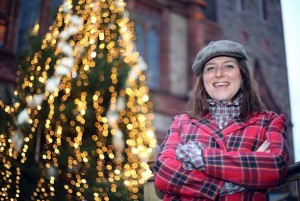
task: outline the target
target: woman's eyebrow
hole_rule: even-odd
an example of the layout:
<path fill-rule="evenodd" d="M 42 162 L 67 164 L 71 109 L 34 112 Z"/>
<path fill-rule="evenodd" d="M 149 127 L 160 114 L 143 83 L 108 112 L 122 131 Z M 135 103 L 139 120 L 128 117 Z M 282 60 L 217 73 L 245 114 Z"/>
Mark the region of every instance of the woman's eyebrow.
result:
<path fill-rule="evenodd" d="M 229 60 L 227 61 L 221 62 L 224 63 L 238 63 L 233 60 Z M 218 63 L 216 62 L 210 61 L 212 62 L 207 62 L 204 66 Z"/>
<path fill-rule="evenodd" d="M 212 65 L 210 64 L 215 64 L 217 62 L 208 62 L 203 66 Z"/>

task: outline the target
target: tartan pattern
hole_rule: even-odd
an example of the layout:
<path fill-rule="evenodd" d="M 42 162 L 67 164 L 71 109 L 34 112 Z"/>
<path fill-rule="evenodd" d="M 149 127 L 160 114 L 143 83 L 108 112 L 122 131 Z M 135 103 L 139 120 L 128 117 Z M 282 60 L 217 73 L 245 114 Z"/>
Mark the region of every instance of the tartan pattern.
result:
<path fill-rule="evenodd" d="M 154 168 L 155 176 L 155 183 L 158 189 L 166 193 L 164 200 L 217 200 L 222 201 L 237 200 L 260 201 L 267 200 L 267 189 L 275 185 L 278 181 L 284 177 L 289 163 L 288 147 L 285 138 L 286 127 L 284 115 L 278 115 L 272 112 L 267 111 L 255 115 L 246 122 L 242 122 L 239 118 L 236 117 L 230 120 L 226 126 L 221 130 L 211 114 L 209 114 L 199 120 L 192 119 L 186 114 L 179 115 L 175 117 L 168 134 L 161 147 L 161 150 L 157 157 Z M 176 159 L 176 155 L 175 151 L 178 145 L 187 143 L 191 139 L 202 143 L 205 148 L 203 150 L 203 156 L 205 164 L 205 171 L 191 170 L 186 170 L 182 167 L 182 163 Z M 249 190 L 223 196 L 218 195 L 225 182 L 235 183 Z M 266 139 L 270 142 L 270 153 L 262 152 L 255 152 Z"/>
<path fill-rule="evenodd" d="M 178 144 L 176 151 L 176 156 L 177 160 L 181 161 L 182 165 L 185 170 L 192 170 L 196 169 L 201 171 L 205 171 L 204 165 L 205 165 L 203 161 L 202 149 L 204 149 L 204 146 L 199 142 L 192 141 L 188 141 L 186 144 L 182 145 L 183 144 Z M 225 182 L 225 183 L 219 193 L 221 197 L 227 194 L 231 194 L 245 190 L 245 188 L 229 182 Z"/>
<path fill-rule="evenodd" d="M 232 101 L 219 100 L 209 99 L 207 100 L 210 105 L 210 111 L 213 116 L 218 124 L 220 129 L 223 129 L 232 118 L 236 116 L 239 116 L 240 112 L 240 104 L 239 104 L 242 100 L 242 95 L 240 95 L 235 101 L 231 102 Z"/>

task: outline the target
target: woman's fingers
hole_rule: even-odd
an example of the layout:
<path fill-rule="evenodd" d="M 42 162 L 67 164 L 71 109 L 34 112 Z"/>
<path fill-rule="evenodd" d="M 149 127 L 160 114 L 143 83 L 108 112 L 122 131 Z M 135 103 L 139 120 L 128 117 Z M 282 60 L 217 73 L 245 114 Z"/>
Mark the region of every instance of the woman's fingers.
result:
<path fill-rule="evenodd" d="M 268 150 L 268 149 L 270 145 L 270 144 L 266 139 L 263 144 L 255 151 L 260 152 L 268 152 L 269 154 L 270 150 Z"/>

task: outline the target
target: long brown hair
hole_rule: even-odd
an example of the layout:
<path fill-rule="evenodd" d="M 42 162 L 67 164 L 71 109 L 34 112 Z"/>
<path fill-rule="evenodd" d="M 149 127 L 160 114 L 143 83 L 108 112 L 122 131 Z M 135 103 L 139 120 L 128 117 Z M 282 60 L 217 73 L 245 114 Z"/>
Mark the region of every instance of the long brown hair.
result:
<path fill-rule="evenodd" d="M 240 119 L 246 122 L 250 115 L 256 113 L 261 112 L 266 109 L 262 102 L 258 93 L 256 81 L 254 79 L 248 68 L 246 61 L 244 60 L 237 59 L 242 79 L 241 89 L 239 91 L 233 99 L 234 100 L 241 93 L 243 94 L 242 98 L 243 98 L 241 105 Z M 188 113 L 194 118 L 198 119 L 209 113 L 209 105 L 207 101 L 210 97 L 207 93 L 204 86 L 203 75 L 203 68 L 200 73 L 196 78 L 194 86 L 189 100 L 187 105 Z"/>

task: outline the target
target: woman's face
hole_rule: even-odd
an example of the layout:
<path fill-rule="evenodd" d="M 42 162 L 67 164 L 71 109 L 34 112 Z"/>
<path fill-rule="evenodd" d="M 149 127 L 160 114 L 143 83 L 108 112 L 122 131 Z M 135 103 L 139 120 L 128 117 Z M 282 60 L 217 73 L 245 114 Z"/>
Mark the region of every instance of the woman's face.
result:
<path fill-rule="evenodd" d="M 216 100 L 223 100 L 230 101 L 236 94 L 239 90 L 241 86 L 242 79 L 240 71 L 237 60 L 235 58 L 224 56 L 220 56 L 212 59 L 208 61 L 205 65 L 203 69 L 203 76 L 204 86 L 206 90 L 210 97 Z"/>

